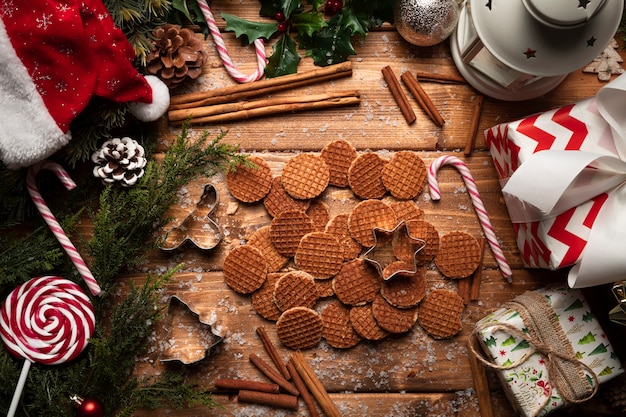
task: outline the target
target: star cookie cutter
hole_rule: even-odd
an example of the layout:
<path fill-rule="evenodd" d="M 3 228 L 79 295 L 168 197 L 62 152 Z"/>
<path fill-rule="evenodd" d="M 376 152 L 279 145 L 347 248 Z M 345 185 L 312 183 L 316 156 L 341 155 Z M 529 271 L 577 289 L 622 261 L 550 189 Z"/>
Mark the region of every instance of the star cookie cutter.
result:
<path fill-rule="evenodd" d="M 400 274 L 415 274 L 418 270 L 417 254 L 425 247 L 426 241 L 411 235 L 406 221 L 402 220 L 394 228 L 390 229 L 375 227 L 371 230 L 374 236 L 374 245 L 369 248 L 363 255 L 364 261 L 374 266 L 385 282 Z M 412 262 L 402 262 L 396 255 L 396 251 L 400 244 L 406 245 L 404 249 L 412 251 Z"/>
<path fill-rule="evenodd" d="M 222 232 L 220 226 L 209 217 L 217 205 L 218 201 L 218 196 L 216 188 L 210 184 L 205 184 L 202 194 L 194 210 L 186 216 L 180 224 L 174 227 L 167 232 L 159 248 L 165 251 L 175 251 L 188 242 L 202 250 L 208 250 L 212 249 L 218 245 L 222 238 Z"/>
<path fill-rule="evenodd" d="M 200 361 L 209 355 L 213 348 L 222 342 L 223 338 L 213 330 L 209 323 L 203 321 L 199 313 L 177 296 L 171 296 L 168 303 L 167 314 L 167 320 L 164 328 L 166 332 L 165 340 L 163 344 L 163 349 L 159 357 L 159 361 L 163 363 L 177 361 L 187 365 Z"/>

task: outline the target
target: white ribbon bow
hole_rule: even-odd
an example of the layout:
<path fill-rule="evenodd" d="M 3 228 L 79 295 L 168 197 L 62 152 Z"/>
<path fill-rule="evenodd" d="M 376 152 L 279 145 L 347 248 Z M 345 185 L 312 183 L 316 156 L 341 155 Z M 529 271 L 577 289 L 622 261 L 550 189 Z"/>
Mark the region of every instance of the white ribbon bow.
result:
<path fill-rule="evenodd" d="M 626 278 L 626 73 L 601 89 L 596 96 L 598 110 L 611 129 L 619 157 L 615 157 L 577 150 L 545 150 L 533 154 L 516 170 L 503 187 L 503 192 L 513 223 L 540 221 L 551 218 L 607 192 L 608 198 L 602 207 L 591 230 L 582 256 L 569 272 L 568 283 L 571 288 L 580 288 L 614 282 Z"/>

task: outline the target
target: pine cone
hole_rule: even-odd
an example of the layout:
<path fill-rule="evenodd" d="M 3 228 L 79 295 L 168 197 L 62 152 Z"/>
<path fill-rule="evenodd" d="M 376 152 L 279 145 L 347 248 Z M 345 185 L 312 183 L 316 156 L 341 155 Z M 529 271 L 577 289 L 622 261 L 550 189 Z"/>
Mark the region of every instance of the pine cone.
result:
<path fill-rule="evenodd" d="M 98 178 L 102 178 L 104 184 L 110 183 L 120 182 L 122 186 L 129 187 L 135 184 L 144 174 L 144 168 L 147 164 L 144 148 L 136 141 L 127 137 L 121 139 L 115 138 L 106 141 L 99 150 L 92 155 L 92 160 L 96 165 L 93 169 L 93 175 Z"/>
<path fill-rule="evenodd" d="M 158 76 L 171 90 L 186 80 L 194 80 L 202 74 L 202 66 L 205 61 L 206 57 L 203 51 L 203 42 L 196 38 L 193 30 L 172 24 L 166 24 L 156 28 L 153 32 L 153 47 L 147 58 L 146 70 L 148 74 Z"/>

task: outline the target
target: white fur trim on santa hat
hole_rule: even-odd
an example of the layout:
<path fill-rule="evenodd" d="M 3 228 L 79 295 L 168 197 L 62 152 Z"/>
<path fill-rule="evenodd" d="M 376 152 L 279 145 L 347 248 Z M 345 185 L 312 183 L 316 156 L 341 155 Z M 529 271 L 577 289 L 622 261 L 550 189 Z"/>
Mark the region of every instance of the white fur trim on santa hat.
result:
<path fill-rule="evenodd" d="M 63 132 L 49 113 L 45 105 L 25 67 L 15 52 L 6 31 L 5 25 L 0 18 L 0 85 L 0 157 L 7 167 L 13 169 L 29 166 L 48 157 L 67 144 L 71 138 L 71 134 Z"/>
<path fill-rule="evenodd" d="M 146 75 L 145 77 L 152 90 L 152 102 L 150 103 L 133 102 L 129 104 L 130 112 L 137 118 L 142 121 L 147 122 L 154 121 L 161 117 L 168 109 L 170 102 L 170 96 L 169 89 L 158 77 L 151 75 Z"/>

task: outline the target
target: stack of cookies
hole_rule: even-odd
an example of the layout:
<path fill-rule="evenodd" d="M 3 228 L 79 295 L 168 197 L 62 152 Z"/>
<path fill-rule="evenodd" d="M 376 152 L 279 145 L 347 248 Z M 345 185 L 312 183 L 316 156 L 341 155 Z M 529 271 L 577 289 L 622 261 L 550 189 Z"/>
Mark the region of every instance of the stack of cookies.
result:
<path fill-rule="evenodd" d="M 363 340 L 381 340 L 389 335 L 408 332 L 417 322 L 435 339 L 448 338 L 460 332 L 464 302 L 455 292 L 442 289 L 426 292 L 425 269 L 433 261 L 444 276 L 455 279 L 469 276 L 479 265 L 481 257 L 479 242 L 472 236 L 463 232 L 453 232 L 440 237 L 433 225 L 423 219 L 423 212 L 413 201 L 423 190 L 426 180 L 426 166 L 416 152 L 398 151 L 387 160 L 372 152 L 358 153 L 349 142 L 339 140 L 327 144 L 318 155 L 304 153 L 294 156 L 285 164 L 281 176 L 273 177 L 268 163 L 258 156 L 249 157 L 254 166 L 241 167 L 227 175 L 227 184 L 233 197 L 245 203 L 262 203 L 272 219 L 270 224 L 260 228 L 248 237 L 247 243 L 230 251 L 224 262 L 225 283 L 235 292 L 251 295 L 252 305 L 259 315 L 276 323 L 277 334 L 282 344 L 291 349 L 307 349 L 315 346 L 324 338 L 330 346 L 342 349 L 351 348 Z M 348 188 L 361 200 L 351 211 L 332 216 L 322 196 L 329 186 Z M 393 231 L 400 224 L 405 225 L 405 234 L 395 234 L 386 240 L 374 231 Z M 381 201 L 389 192 L 392 202 Z M 376 263 L 384 263 L 385 268 L 374 268 Z"/>

